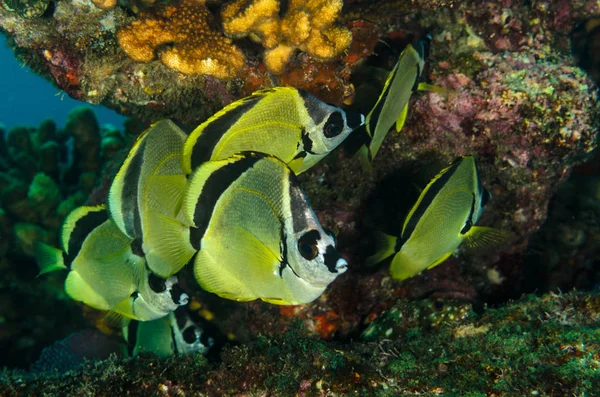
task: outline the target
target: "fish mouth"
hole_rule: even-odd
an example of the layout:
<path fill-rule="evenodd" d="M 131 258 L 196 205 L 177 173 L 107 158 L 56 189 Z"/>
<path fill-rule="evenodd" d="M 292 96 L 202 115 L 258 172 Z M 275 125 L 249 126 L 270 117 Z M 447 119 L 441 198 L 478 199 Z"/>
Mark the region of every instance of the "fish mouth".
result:
<path fill-rule="evenodd" d="M 354 130 L 364 124 L 365 120 L 365 116 L 363 114 L 356 112 L 350 111 L 346 111 L 346 122 L 349 128 L 353 129 Z"/>
<path fill-rule="evenodd" d="M 347 261 L 343 258 L 340 257 L 336 263 L 336 268 L 335 266 L 336 271 L 340 274 L 345 272 L 347 270 L 348 266 L 348 265 Z"/>

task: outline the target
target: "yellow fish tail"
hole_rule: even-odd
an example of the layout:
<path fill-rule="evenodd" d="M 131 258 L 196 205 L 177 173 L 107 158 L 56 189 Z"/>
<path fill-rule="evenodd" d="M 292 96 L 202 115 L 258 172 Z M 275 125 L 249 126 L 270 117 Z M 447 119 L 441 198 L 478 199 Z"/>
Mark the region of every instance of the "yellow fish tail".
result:
<path fill-rule="evenodd" d="M 366 259 L 366 265 L 373 265 L 381 262 L 395 253 L 395 246 L 397 242 L 398 238 L 381 232 L 376 232 L 376 239 L 375 243 L 376 247 L 376 253 Z"/>
<path fill-rule="evenodd" d="M 44 274 L 59 270 L 68 269 L 64 262 L 63 252 L 61 250 L 57 249 L 39 241 L 34 242 L 35 258 L 37 262 L 40 272 L 38 273 L 38 277 Z"/>

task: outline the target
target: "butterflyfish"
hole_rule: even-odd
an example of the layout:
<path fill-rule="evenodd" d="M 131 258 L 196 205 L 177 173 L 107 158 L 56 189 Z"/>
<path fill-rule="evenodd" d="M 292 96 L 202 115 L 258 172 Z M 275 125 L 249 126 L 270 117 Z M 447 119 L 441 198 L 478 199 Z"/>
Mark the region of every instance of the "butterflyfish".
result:
<path fill-rule="evenodd" d="M 151 271 L 164 278 L 170 277 L 181 269 L 186 263 L 180 257 L 162 256 L 154 250 L 156 239 L 163 239 L 159 230 L 149 230 L 148 223 L 156 224 L 150 218 L 176 219 L 187 182 L 186 176 L 180 168 L 180 157 L 187 134 L 170 120 L 163 120 L 153 125 L 140 136 L 130 151 L 109 189 L 108 206 L 111 217 L 124 234 L 131 238 L 140 239 L 146 262 Z"/>
<path fill-rule="evenodd" d="M 181 308 L 162 318 L 151 321 L 143 322 L 133 321 L 123 328 L 123 335 L 127 343 L 127 350 L 130 356 L 136 356 L 141 353 L 152 353 L 159 357 L 166 357 L 178 354 L 187 354 L 206 353 L 214 342 L 212 338 L 206 335 L 202 328 L 190 319 L 190 318 Z"/>
<path fill-rule="evenodd" d="M 63 269 L 69 271 L 65 281 L 65 291 L 73 299 L 96 309 L 109 311 L 107 320 L 121 322 L 131 319 L 146 321 L 162 317 L 173 311 L 181 305 L 187 303 L 188 297 L 178 286 L 176 277 L 163 279 L 148 271 L 143 257 L 136 255 L 131 248 L 133 240 L 123 234 L 113 221 L 109 219 L 105 206 L 79 207 L 67 216 L 63 224 L 60 236 L 61 250 L 39 242 L 35 244 L 36 258 L 42 274 Z"/>
<path fill-rule="evenodd" d="M 343 142 L 350 133 L 364 123 L 364 116 L 359 113 L 344 110 L 336 106 L 325 103 L 306 91 L 291 87 L 276 87 L 255 92 L 250 96 L 229 104 L 195 129 L 186 141 L 181 159 L 181 167 L 185 173 L 189 174 L 206 160 L 222 160 L 240 152 L 249 151 L 261 152 L 278 158 L 289 166 L 296 174 L 300 174 L 314 165 Z"/>
<path fill-rule="evenodd" d="M 491 228 L 475 226 L 486 204 L 491 197 L 488 191 L 481 185 L 474 157 L 464 156 L 455 161 L 433 178 L 425 188 L 405 219 L 400 238 L 381 233 L 376 254 L 366 259 L 371 264 L 380 262 L 393 255 L 390 270 L 392 278 L 402 280 L 412 277 L 426 269 L 430 269 L 445 261 L 459 246 L 464 240 L 469 247 L 489 246 L 502 241 L 506 236 L 505 232 Z"/>
<path fill-rule="evenodd" d="M 290 168 L 277 158 L 256 153 L 245 153 L 222 160 L 205 162 L 197 168 L 191 176 L 182 203 L 183 222 L 164 220 L 155 226 L 161 228 L 162 246 L 155 249 L 171 253 L 194 251 L 192 259 L 195 277 L 202 288 L 225 298 L 240 301 L 259 299 L 276 304 L 304 304 L 316 299 L 335 278 L 346 270 L 348 264 L 338 253 L 332 236 L 323 229 Z"/>
<path fill-rule="evenodd" d="M 414 45 L 410 44 L 402 51 L 397 62 L 389 74 L 382 90 L 375 104 L 366 117 L 365 125 L 368 143 L 361 147 L 358 154 L 363 158 L 367 158 L 369 162 L 373 160 L 381 146 L 382 142 L 394 123 L 396 131 L 400 131 L 404 125 L 407 115 L 410 97 L 416 90 L 426 90 L 440 92 L 446 92 L 443 88 L 424 83 L 419 83 L 420 78 L 428 52 L 430 37 L 426 39 L 418 41 Z"/>

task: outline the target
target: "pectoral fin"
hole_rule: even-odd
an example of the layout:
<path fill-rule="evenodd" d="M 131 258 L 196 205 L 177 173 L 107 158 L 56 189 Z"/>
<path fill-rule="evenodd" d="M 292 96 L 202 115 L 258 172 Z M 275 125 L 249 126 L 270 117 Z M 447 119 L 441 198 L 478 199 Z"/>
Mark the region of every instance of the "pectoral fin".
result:
<path fill-rule="evenodd" d="M 473 249 L 475 248 L 480 249 L 485 249 L 495 247 L 500 245 L 511 235 L 508 232 L 490 227 L 486 227 L 472 226 L 465 237 L 465 241 L 468 248 Z"/>

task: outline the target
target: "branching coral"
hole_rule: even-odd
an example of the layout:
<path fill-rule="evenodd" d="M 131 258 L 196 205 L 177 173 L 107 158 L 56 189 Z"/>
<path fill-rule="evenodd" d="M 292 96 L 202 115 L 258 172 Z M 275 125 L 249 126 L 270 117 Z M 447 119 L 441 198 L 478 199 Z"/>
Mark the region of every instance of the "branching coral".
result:
<path fill-rule="evenodd" d="M 314 0 L 290 0 L 284 17 L 279 18 L 279 2 L 275 0 L 237 0 L 224 7 L 222 11 L 223 27 L 226 34 L 235 37 L 250 36 L 253 40 L 261 42 L 267 49 L 264 60 L 267 67 L 274 73 L 282 73 L 294 51 L 298 49 L 321 61 L 331 60 L 338 56 L 349 46 L 353 35 L 344 27 L 333 25 L 343 6 L 343 1 L 339 0 L 332 1 Z"/>
<path fill-rule="evenodd" d="M 214 27 L 214 21 L 203 0 L 183 0 L 176 4 L 159 6 L 149 11 L 140 13 L 138 19 L 118 32 L 117 37 L 120 46 L 127 55 L 138 62 L 150 62 L 158 56 L 163 64 L 179 72 L 186 74 L 203 74 L 210 75 L 220 78 L 229 78 L 235 76 L 244 65 L 245 59 L 241 51 L 233 45 L 230 39 L 223 36 Z"/>

